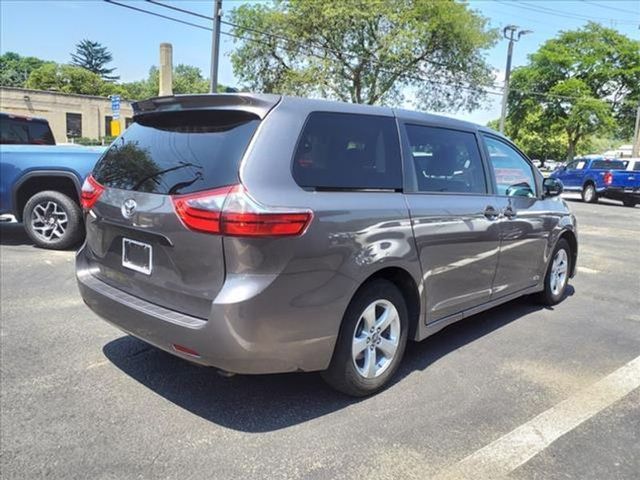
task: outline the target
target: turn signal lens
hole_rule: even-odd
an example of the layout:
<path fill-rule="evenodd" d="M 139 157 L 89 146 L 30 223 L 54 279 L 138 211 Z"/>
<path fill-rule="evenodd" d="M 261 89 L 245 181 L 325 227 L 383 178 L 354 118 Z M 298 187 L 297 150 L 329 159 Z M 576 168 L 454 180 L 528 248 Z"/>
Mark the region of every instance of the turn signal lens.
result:
<path fill-rule="evenodd" d="M 208 233 L 244 237 L 263 237 L 296 236 L 303 233 L 312 219 L 312 212 L 307 210 L 293 210 L 267 207 L 260 204 L 250 197 L 248 193 L 242 185 L 235 185 L 214 190 L 185 195 L 173 196 L 172 199 L 176 212 L 186 226 L 193 230 Z"/>
<path fill-rule="evenodd" d="M 96 181 L 92 175 L 89 175 L 85 180 L 82 187 L 81 192 L 81 205 L 83 209 L 87 210 L 93 207 L 105 189 L 101 184 Z"/>

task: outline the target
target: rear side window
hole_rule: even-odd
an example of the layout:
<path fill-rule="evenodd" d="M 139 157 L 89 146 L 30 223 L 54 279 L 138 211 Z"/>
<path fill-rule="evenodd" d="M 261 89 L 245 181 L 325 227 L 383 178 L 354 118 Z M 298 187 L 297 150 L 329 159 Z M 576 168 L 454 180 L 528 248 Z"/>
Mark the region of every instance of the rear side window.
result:
<path fill-rule="evenodd" d="M 633 171 L 640 171 L 640 161 L 635 161 L 633 167 Z"/>
<path fill-rule="evenodd" d="M 618 169 L 622 170 L 626 168 L 626 162 L 622 161 L 596 160 L 591 163 L 591 169 Z"/>
<path fill-rule="evenodd" d="M 238 182 L 239 163 L 259 123 L 258 118 L 243 112 L 201 111 L 189 111 L 142 115 L 115 141 L 97 164 L 93 174 L 97 181 L 108 187 L 159 194 L 182 194 L 234 184 Z"/>
<path fill-rule="evenodd" d="M 413 125 L 407 125 L 406 130 L 409 141 L 413 163 L 415 169 L 418 191 L 427 192 L 478 193 L 483 194 L 487 192 L 485 175 L 479 150 L 475 135 L 472 133 L 442 128 Z"/>
<path fill-rule="evenodd" d="M 14 118 L 2 116 L 0 119 L 0 144 L 21 144 L 44 145 L 55 145 L 55 141 L 49 126 L 46 122 L 35 120 L 31 120 L 19 118 Z"/>
<path fill-rule="evenodd" d="M 316 112 L 309 116 L 298 144 L 294 159 L 293 174 L 295 181 L 302 187 L 326 189 L 401 189 L 402 184 L 401 161 L 398 135 L 394 119 L 390 117 L 320 112 Z"/>

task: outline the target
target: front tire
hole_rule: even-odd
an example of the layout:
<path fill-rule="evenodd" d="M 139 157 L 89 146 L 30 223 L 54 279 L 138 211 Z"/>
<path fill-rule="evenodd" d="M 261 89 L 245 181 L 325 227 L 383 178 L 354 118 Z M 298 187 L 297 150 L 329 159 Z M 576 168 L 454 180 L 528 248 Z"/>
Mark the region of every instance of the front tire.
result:
<path fill-rule="evenodd" d="M 544 281 L 544 289 L 539 295 L 539 300 L 543 305 L 550 306 L 556 305 L 565 298 L 571 267 L 571 250 L 568 242 L 564 239 L 560 239 L 557 244 L 553 252 Z"/>
<path fill-rule="evenodd" d="M 325 381 L 335 389 L 349 395 L 359 397 L 369 395 L 382 389 L 396 371 L 404 354 L 408 333 L 408 315 L 406 303 L 400 290 L 392 283 L 383 279 L 376 279 L 364 285 L 356 294 L 349 305 L 344 316 L 332 359 L 329 367 L 322 375 Z"/>
<path fill-rule="evenodd" d="M 627 207 L 631 207 L 632 208 L 636 206 L 636 202 L 632 200 L 628 199 L 624 199 L 626 200 L 623 200 L 623 205 Z"/>
<path fill-rule="evenodd" d="M 595 187 L 592 183 L 588 183 L 583 187 L 582 194 L 582 198 L 585 203 L 598 203 L 598 195 Z"/>
<path fill-rule="evenodd" d="M 48 249 L 67 249 L 78 243 L 83 235 L 81 211 L 77 203 L 63 193 L 55 191 L 43 191 L 32 196 L 27 202 L 23 211 L 23 221 L 26 233 L 37 246 Z"/>

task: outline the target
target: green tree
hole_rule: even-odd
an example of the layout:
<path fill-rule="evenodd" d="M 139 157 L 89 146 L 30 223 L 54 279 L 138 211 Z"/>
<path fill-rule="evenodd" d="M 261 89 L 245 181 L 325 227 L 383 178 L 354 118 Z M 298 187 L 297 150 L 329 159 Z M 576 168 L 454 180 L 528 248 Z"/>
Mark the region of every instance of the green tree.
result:
<path fill-rule="evenodd" d="M 520 120 L 517 124 L 513 124 L 508 117 L 505 123 L 505 132 L 531 159 L 539 159 L 544 162 L 545 159 L 553 159 L 555 160 L 564 159 L 566 152 L 567 137 L 563 131 L 546 124 L 542 121 L 539 111 L 531 111 L 528 116 Z M 499 119 L 488 122 L 487 126 L 495 130 L 499 130 Z"/>
<path fill-rule="evenodd" d="M 209 80 L 203 77 L 201 70 L 194 66 L 179 64 L 173 69 L 173 90 L 174 94 L 189 94 L 208 93 L 209 89 Z M 124 97 L 128 99 L 138 100 L 158 96 L 159 88 L 159 72 L 157 66 L 151 66 L 147 79 L 121 85 L 126 91 Z M 230 89 L 223 85 L 218 85 L 218 92 L 224 92 Z"/>
<path fill-rule="evenodd" d="M 70 93 L 101 96 L 106 96 L 123 91 L 121 87 L 105 81 L 98 75 L 80 67 L 69 65 L 60 65 L 53 63 L 47 63 L 32 71 L 26 83 L 26 88 L 57 91 L 65 93 Z"/>
<path fill-rule="evenodd" d="M 231 22 L 237 26 L 232 30 L 238 44 L 231 57 L 235 75 L 250 89 L 256 91 L 316 95 L 357 103 L 386 104 L 402 101 L 407 90 L 414 92 L 417 106 L 434 110 L 472 109 L 481 104 L 485 97 L 483 87 L 493 81 L 491 69 L 484 59 L 483 50 L 493 45 L 497 37 L 496 32 L 488 28 L 488 21 L 462 2 L 422 0 L 389 1 L 367 0 L 342 0 L 338 2 L 322 0 L 277 0 L 270 4 L 259 3 L 242 5 L 231 11 Z"/>
<path fill-rule="evenodd" d="M 109 81 L 115 81 L 120 77 L 111 75 L 116 69 L 105 66 L 113 60 L 112 55 L 106 47 L 97 42 L 84 39 L 76 45 L 76 49 L 75 53 L 71 53 L 72 64 L 76 66 L 84 68 L 98 75 L 103 79 Z"/>
<path fill-rule="evenodd" d="M 566 156 L 569 160 L 575 155 L 581 143 L 587 142 L 591 136 L 610 133 L 617 136 L 625 136 L 633 129 L 634 111 L 628 106 L 636 105 L 640 96 L 640 41 L 632 40 L 616 31 L 590 22 L 586 27 L 573 31 L 562 32 L 559 36 L 544 43 L 536 53 L 530 55 L 528 65 L 513 72 L 508 103 L 511 128 L 509 134 L 517 138 L 522 128 L 527 128 L 527 120 L 533 118 L 537 120 L 530 127 L 537 128 L 543 133 L 562 131 L 566 138 Z"/>
<path fill-rule="evenodd" d="M 32 71 L 48 63 L 50 63 L 35 57 L 25 57 L 13 52 L 7 52 L 0 56 L 0 85 L 4 86 L 24 88 L 28 78 Z"/>

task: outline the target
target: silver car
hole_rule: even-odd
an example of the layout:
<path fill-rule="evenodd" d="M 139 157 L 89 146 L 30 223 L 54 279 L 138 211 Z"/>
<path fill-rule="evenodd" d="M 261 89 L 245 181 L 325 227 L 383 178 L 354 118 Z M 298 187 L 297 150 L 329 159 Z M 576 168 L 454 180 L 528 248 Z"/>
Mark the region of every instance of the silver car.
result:
<path fill-rule="evenodd" d="M 534 294 L 548 306 L 563 300 L 577 261 L 576 220 L 560 196 L 562 183 L 543 176 L 509 140 L 489 129 L 453 119 L 394 109 L 270 95 L 228 94 L 162 97 L 135 103 L 134 123 L 110 146 L 84 184 L 82 196 L 87 232 L 86 242 L 77 254 L 77 280 L 83 299 L 93 311 L 122 330 L 183 359 L 232 373 L 251 374 L 319 370 L 330 385 L 347 394 L 363 396 L 381 389 L 397 370 L 408 340 L 419 341 L 454 322 L 523 295 Z"/>

